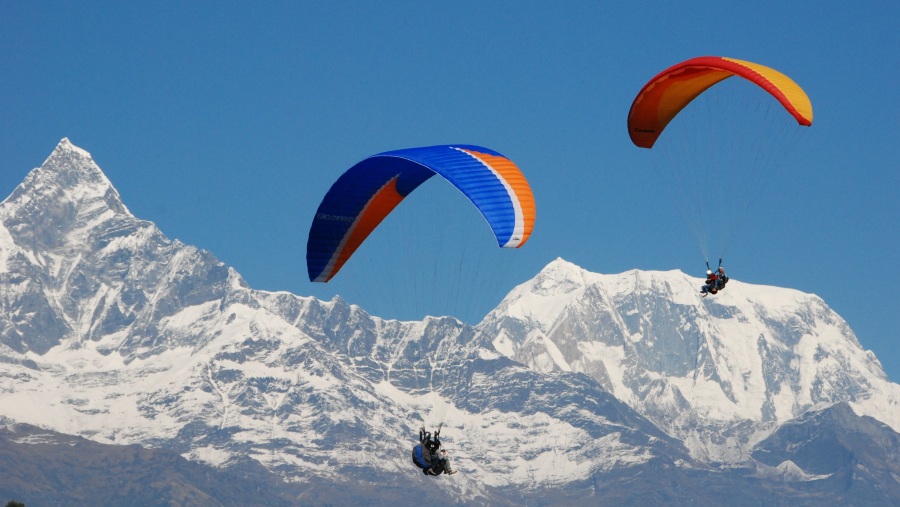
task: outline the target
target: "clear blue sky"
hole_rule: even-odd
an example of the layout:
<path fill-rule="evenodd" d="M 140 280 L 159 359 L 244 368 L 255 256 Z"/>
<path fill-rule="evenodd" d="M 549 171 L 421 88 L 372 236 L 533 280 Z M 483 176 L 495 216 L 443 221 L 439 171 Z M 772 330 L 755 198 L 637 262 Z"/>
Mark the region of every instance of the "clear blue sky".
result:
<path fill-rule="evenodd" d="M 681 60 L 700 55 L 721 55 L 759 62 L 791 75 L 811 96 L 816 118 L 766 192 L 767 201 L 736 237 L 726 260 L 731 275 L 746 282 L 784 286 L 817 294 L 849 322 L 865 348 L 875 351 L 892 380 L 900 380 L 900 262 L 900 179 L 898 175 L 900 6 L 894 1 L 840 2 L 754 2 L 751 7 L 732 7 L 723 2 L 116 2 L 0 2 L 0 194 L 7 196 L 32 168 L 39 165 L 63 136 L 92 153 L 136 216 L 156 223 L 171 238 L 206 249 L 241 273 L 254 288 L 330 298 L 337 292 L 381 315 L 414 318 L 417 312 L 442 313 L 443 308 L 410 308 L 410 301 L 425 297 L 401 284 L 376 287 L 392 270 L 429 271 L 414 256 L 395 255 L 388 249 L 360 250 L 334 285 L 310 284 L 305 269 L 306 235 L 318 202 L 340 173 L 363 158 L 387 150 L 448 143 L 480 144 L 504 153 L 518 164 L 534 188 L 538 209 L 535 233 L 526 246 L 491 262 L 504 276 L 483 282 L 492 289 L 426 289 L 445 299 L 465 299 L 461 317 L 476 322 L 505 292 L 559 256 L 594 272 L 617 273 L 631 269 L 682 270 L 702 277 L 703 259 L 691 234 L 625 131 L 626 114 L 636 92 L 655 73 Z M 436 212 L 411 213 L 390 242 L 456 228 L 489 244 L 484 225 L 445 185 L 421 190 L 427 204 L 442 203 Z"/>

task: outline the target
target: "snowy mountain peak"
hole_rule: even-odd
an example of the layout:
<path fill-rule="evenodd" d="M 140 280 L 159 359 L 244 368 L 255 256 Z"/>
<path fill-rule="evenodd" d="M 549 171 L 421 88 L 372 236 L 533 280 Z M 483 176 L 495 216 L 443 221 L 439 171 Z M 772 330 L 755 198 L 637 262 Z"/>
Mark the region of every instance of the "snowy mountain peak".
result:
<path fill-rule="evenodd" d="M 98 341 L 104 350 L 114 348 L 126 354 L 138 350 L 158 333 L 142 327 L 177 310 L 183 301 L 205 300 L 212 293 L 220 294 L 228 278 L 228 270 L 209 254 L 166 238 L 152 223 L 136 219 L 123 204 L 118 193 L 88 153 L 63 138 L 41 167 L 32 170 L 10 196 L 0 204 L 0 278 L 7 289 L 0 299 L 3 308 L 29 308 L 20 312 L 8 311 L 6 327 L 0 328 L 0 339 L 14 351 L 44 353 L 55 346 L 80 347 L 84 342 Z M 203 287 L 184 289 L 177 282 L 186 283 L 191 274 L 178 270 L 188 263 L 204 277 Z M 141 334 L 130 340 L 122 338 L 139 330 Z"/>
<path fill-rule="evenodd" d="M 114 215 L 131 215 L 123 203 L 118 193 L 88 152 L 72 144 L 67 138 L 63 138 L 41 166 L 31 171 L 24 180 L 0 206 L 0 217 L 16 224 L 27 222 L 56 225 L 76 221 L 104 219 Z"/>
<path fill-rule="evenodd" d="M 535 287 L 545 291 L 572 290 L 580 286 L 584 285 L 587 272 L 582 268 L 572 263 L 561 258 L 557 258 L 542 269 L 532 282 L 535 282 Z"/>
<path fill-rule="evenodd" d="M 8 198 L 0 204 L 0 219 L 7 228 L 15 243 L 28 250 L 68 248 L 79 249 L 92 243 L 85 238 L 93 235 L 96 229 L 107 229 L 110 223 L 134 222 L 135 218 L 124 205 L 118 193 L 88 152 L 72 144 L 68 139 L 64 137 L 41 166 L 32 170 Z"/>
<path fill-rule="evenodd" d="M 68 138 L 63 138 L 38 170 L 42 173 L 46 173 L 43 178 L 48 180 L 51 178 L 61 186 L 70 188 L 83 187 L 104 192 L 112 186 L 89 152 L 72 144 Z M 29 181 L 27 177 L 23 185 Z"/>
<path fill-rule="evenodd" d="M 479 326 L 482 344 L 490 344 L 499 352 L 538 371 L 573 371 L 588 374 L 611 392 L 670 433 L 692 443 L 696 456 L 731 462 L 747 458 L 725 442 L 710 441 L 703 433 L 742 425 L 777 424 L 797 416 L 817 404 L 851 401 L 860 414 L 875 416 L 895 428 L 900 428 L 900 386 L 889 383 L 875 355 L 863 349 L 847 324 L 818 297 L 795 290 L 749 284 L 733 279 L 717 296 L 700 297 L 701 278 L 690 277 L 679 271 L 631 271 L 610 275 L 591 273 L 558 258 L 531 280 L 515 288 Z M 739 437 L 752 442 L 752 432 Z"/>
<path fill-rule="evenodd" d="M 587 291 L 602 299 L 613 300 L 630 297 L 635 294 L 664 293 L 684 304 L 696 303 L 696 293 L 689 285 L 701 283 L 699 279 L 692 279 L 679 270 L 665 272 L 632 270 L 616 275 L 606 275 L 590 272 L 570 262 L 557 258 L 540 271 L 533 279 L 515 288 L 487 318 L 503 314 L 533 323 L 537 327 L 548 332 L 570 304 L 581 299 Z"/>
<path fill-rule="evenodd" d="M 69 152 L 73 152 L 77 156 L 89 159 L 92 159 L 91 154 L 82 148 L 76 146 L 70 141 L 68 137 L 63 137 L 48 159 L 56 154 L 60 154 Z"/>

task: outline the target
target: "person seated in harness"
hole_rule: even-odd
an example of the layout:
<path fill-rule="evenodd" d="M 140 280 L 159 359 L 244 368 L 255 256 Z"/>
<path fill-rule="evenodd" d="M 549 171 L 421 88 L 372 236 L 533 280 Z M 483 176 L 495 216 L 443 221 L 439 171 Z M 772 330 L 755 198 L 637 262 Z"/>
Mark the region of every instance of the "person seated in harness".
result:
<path fill-rule="evenodd" d="M 725 272 L 724 268 L 722 266 L 718 266 L 717 274 L 716 287 L 717 291 L 724 289 L 725 286 L 729 279 Z"/>
<path fill-rule="evenodd" d="M 718 291 L 718 277 L 716 273 L 709 269 L 706 271 L 707 277 L 705 284 L 701 288 L 701 293 L 705 298 L 707 294 L 716 294 Z"/>
<path fill-rule="evenodd" d="M 434 434 L 433 440 L 431 433 L 426 431 L 424 427 L 420 429 L 419 436 L 420 444 L 414 447 L 412 453 L 412 458 L 413 462 L 417 467 L 421 468 L 424 474 L 434 476 L 445 474 L 451 475 L 456 473 L 456 470 L 452 469 L 449 458 L 445 450 L 441 448 L 441 443 L 439 439 L 440 427 Z"/>

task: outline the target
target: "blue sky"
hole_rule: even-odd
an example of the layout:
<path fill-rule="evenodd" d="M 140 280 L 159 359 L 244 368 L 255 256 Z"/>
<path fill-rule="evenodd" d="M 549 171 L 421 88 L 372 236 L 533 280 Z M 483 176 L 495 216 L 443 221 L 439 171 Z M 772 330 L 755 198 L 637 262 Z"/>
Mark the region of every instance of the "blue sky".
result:
<path fill-rule="evenodd" d="M 896 2 L 755 2 L 752 7 L 733 7 L 721 2 L 380 2 L 0 2 L 0 194 L 7 196 L 32 168 L 39 165 L 63 136 L 92 153 L 135 216 L 155 222 L 167 236 L 206 249 L 239 271 L 254 288 L 330 298 L 337 293 L 379 315 L 414 319 L 424 313 L 452 313 L 475 322 L 507 292 L 559 256 L 597 273 L 679 269 L 702 277 L 704 257 L 645 155 L 629 141 L 624 121 L 635 94 L 650 77 L 672 64 L 694 56 L 723 55 L 758 62 L 787 73 L 809 93 L 816 117 L 767 186 L 750 219 L 736 234 L 725 259 L 730 275 L 745 282 L 784 286 L 819 295 L 850 324 L 865 348 L 875 351 L 892 380 L 900 380 L 899 226 L 900 211 L 898 61 L 900 10 Z M 431 183 L 403 212 L 328 285 L 308 283 L 305 265 L 306 235 L 318 202 L 339 174 L 366 156 L 388 150 L 448 143 L 468 143 L 491 147 L 515 161 L 531 182 L 539 208 L 533 237 L 521 250 L 498 253 L 479 217 L 446 186 Z M 459 257 L 480 271 L 477 283 L 437 289 L 421 279 L 404 280 L 398 273 L 436 273 L 435 254 Z M 395 246 L 411 237 L 433 242 L 397 253 Z"/>

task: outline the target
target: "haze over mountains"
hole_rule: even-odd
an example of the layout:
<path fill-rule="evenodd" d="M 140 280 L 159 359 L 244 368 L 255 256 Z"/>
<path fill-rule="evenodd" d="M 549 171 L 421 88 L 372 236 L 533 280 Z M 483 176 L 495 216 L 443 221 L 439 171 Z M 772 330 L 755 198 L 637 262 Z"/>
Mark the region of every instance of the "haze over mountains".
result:
<path fill-rule="evenodd" d="M 559 258 L 512 292 L 479 324 L 471 327 L 449 316 L 408 322 L 381 319 L 345 302 L 255 290 L 211 253 L 168 239 L 153 223 L 134 217 L 90 155 L 64 138 L 42 166 L 34 170 L 0 206 L 0 399 L 8 429 L 3 439 L 20 459 L 53 460 L 44 450 L 29 457 L 29 444 L 79 435 L 99 444 L 144 446 L 187 459 L 182 473 L 230 473 L 229 483 L 252 498 L 253 484 L 268 484 L 265 498 L 308 503 L 412 504 L 423 491 L 439 488 L 447 502 L 483 504 L 550 504 L 592 499 L 627 504 L 882 504 L 900 501 L 900 385 L 889 382 L 876 357 L 864 349 L 845 322 L 818 297 L 788 289 L 731 282 L 718 296 L 700 299 L 699 280 L 679 272 L 632 271 L 613 275 L 593 274 Z M 444 413 L 444 436 L 460 474 L 432 479 L 417 472 L 408 457 L 421 421 Z M 40 431 L 21 424 L 40 427 L 53 438 L 21 438 Z M 55 481 L 60 498 L 66 498 L 66 481 Z M 134 479 L 137 497 L 149 481 Z M 173 492 L 152 497 L 163 503 L 174 498 Z M 107 491 L 101 498 L 122 499 Z"/>

